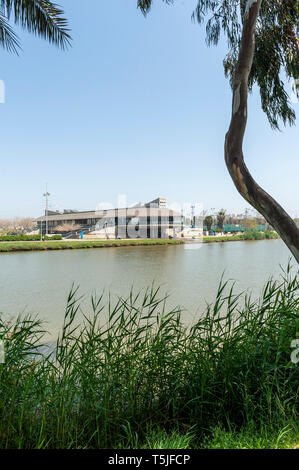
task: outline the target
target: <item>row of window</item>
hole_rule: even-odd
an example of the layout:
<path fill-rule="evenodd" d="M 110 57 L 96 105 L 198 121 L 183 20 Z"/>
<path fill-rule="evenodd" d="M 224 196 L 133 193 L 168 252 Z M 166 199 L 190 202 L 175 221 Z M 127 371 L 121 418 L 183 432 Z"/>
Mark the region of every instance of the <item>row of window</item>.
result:
<path fill-rule="evenodd" d="M 49 227 L 53 227 L 64 224 L 73 223 L 83 226 L 87 225 L 91 226 L 96 225 L 99 221 L 103 226 L 126 225 L 152 225 L 159 224 L 164 225 L 181 224 L 181 217 L 174 216 L 164 217 L 159 216 L 155 217 L 147 217 L 121 217 L 102 219 L 87 219 L 71 220 L 49 221 L 48 223 Z"/>

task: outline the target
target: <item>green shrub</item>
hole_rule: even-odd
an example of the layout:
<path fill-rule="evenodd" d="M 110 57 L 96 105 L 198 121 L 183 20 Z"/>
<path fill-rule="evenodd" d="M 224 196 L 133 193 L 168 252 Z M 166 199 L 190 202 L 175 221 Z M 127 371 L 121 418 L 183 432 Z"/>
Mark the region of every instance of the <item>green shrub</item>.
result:
<path fill-rule="evenodd" d="M 246 232 L 242 235 L 242 238 L 245 240 L 253 240 L 272 239 L 278 239 L 279 237 L 277 233 L 273 231 L 267 230 L 263 232 L 255 229 L 254 230 L 250 230 Z"/>
<path fill-rule="evenodd" d="M 229 430 L 218 427 L 212 430 L 209 437 L 204 441 L 203 446 L 210 449 L 285 449 L 293 449 L 299 442 L 299 424 L 292 421 L 286 422 L 284 426 L 265 426 L 258 431 L 255 427 L 253 422 L 239 432 L 229 429 Z"/>
<path fill-rule="evenodd" d="M 279 235 L 274 231 L 273 231 L 268 230 L 264 231 L 265 238 L 268 239 L 278 239 L 279 237 Z"/>
<path fill-rule="evenodd" d="M 56 235 L 46 236 L 43 238 L 46 240 L 62 240 L 62 238 L 63 238 L 61 234 L 60 235 Z"/>
<path fill-rule="evenodd" d="M 39 241 L 41 240 L 41 236 L 40 234 L 34 235 L 29 235 L 22 234 L 18 235 L 10 235 L 0 236 L 0 242 L 9 241 L 13 241 L 11 242 L 18 241 Z M 46 240 L 61 240 L 63 236 L 59 235 L 56 235 L 52 236 L 44 236 L 45 241 Z"/>
<path fill-rule="evenodd" d="M 246 232 L 244 232 L 244 234 L 242 236 L 244 240 L 260 240 L 265 238 L 264 233 L 257 230 L 253 229 L 254 230 L 250 230 Z"/>

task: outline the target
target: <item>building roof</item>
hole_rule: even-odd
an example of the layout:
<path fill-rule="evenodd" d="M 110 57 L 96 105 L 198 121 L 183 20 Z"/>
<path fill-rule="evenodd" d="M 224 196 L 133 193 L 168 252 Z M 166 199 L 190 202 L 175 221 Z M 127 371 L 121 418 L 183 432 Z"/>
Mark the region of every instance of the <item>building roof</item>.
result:
<path fill-rule="evenodd" d="M 69 213 L 65 213 L 49 214 L 47 218 L 44 216 L 38 218 L 35 220 L 42 222 L 47 220 L 50 221 L 64 221 L 88 219 L 100 219 L 104 218 L 125 217 L 157 217 L 159 216 L 164 217 L 175 216 L 177 217 L 181 215 L 180 213 L 164 207 L 146 207 L 141 207 L 125 208 L 117 209 L 113 209 L 94 211 L 75 212 Z"/>

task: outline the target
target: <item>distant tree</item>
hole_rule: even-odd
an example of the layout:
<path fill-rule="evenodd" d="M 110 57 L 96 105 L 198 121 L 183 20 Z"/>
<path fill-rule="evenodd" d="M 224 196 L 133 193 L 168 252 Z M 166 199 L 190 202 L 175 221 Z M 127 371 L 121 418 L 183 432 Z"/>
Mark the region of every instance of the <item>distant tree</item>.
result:
<path fill-rule="evenodd" d="M 226 216 L 226 211 L 223 209 L 221 209 L 217 214 L 217 223 L 218 227 L 222 232 Z"/>
<path fill-rule="evenodd" d="M 280 119 L 286 124 L 295 124 L 295 112 L 290 106 L 289 97 L 282 79 L 283 74 L 294 80 L 297 87 L 299 76 L 299 44 L 298 40 L 299 0 L 197 0 L 197 5 L 192 17 L 202 23 L 210 13 L 206 26 L 208 45 L 217 45 L 222 32 L 226 35 L 228 42 L 228 53 L 224 61 L 225 74 L 229 76 L 233 93 L 232 114 L 230 126 L 225 139 L 225 161 L 230 175 L 238 191 L 247 202 L 256 209 L 279 234 L 299 263 L 299 230 L 293 220 L 275 200 L 256 183 L 245 164 L 243 152 L 243 141 L 247 123 L 247 107 L 248 93 L 256 83 L 260 91 L 262 108 L 273 128 L 278 128 Z M 137 5 L 145 15 L 150 10 L 153 0 L 137 0 Z M 174 3 L 174 0 L 165 0 L 166 3 Z"/>
<path fill-rule="evenodd" d="M 28 230 L 32 228 L 36 225 L 33 218 L 27 217 L 23 218 L 17 217 L 10 219 L 0 219 L 0 230 L 9 231 L 15 231 Z"/>
<path fill-rule="evenodd" d="M 204 220 L 204 224 L 207 228 L 207 231 L 210 232 L 213 224 L 214 222 L 213 216 L 209 215 L 210 216 L 206 216 Z"/>
<path fill-rule="evenodd" d="M 244 218 L 242 221 L 242 225 L 249 230 L 252 230 L 256 228 L 257 224 L 257 220 L 253 218 Z"/>
<path fill-rule="evenodd" d="M 226 216 L 226 218 L 227 224 L 232 225 L 234 225 L 239 224 L 239 220 L 236 216 L 232 215 L 230 215 Z"/>
<path fill-rule="evenodd" d="M 26 231 L 32 229 L 33 229 L 34 226 L 36 226 L 36 223 L 34 219 L 29 217 L 24 217 L 26 218 L 20 218 L 18 221 L 19 226 L 22 230 Z"/>
<path fill-rule="evenodd" d="M 20 48 L 19 40 L 10 24 L 11 22 L 34 34 L 63 49 L 70 44 L 71 37 L 67 28 L 67 20 L 62 17 L 63 11 L 54 3 L 48 0 L 0 0 L 0 45 L 8 51 L 17 53 Z"/>
<path fill-rule="evenodd" d="M 11 219 L 11 230 L 15 231 L 19 231 L 21 228 L 19 222 L 20 219 L 17 217 L 13 217 L 15 218 Z"/>
<path fill-rule="evenodd" d="M 257 214 L 256 220 L 258 225 L 267 225 L 267 223 L 265 219 L 261 216 L 258 216 Z"/>
<path fill-rule="evenodd" d="M 11 223 L 12 222 L 8 219 L 0 219 L 0 230 L 4 231 L 9 230 Z"/>
<path fill-rule="evenodd" d="M 12 219 L 1 219 L 0 222 L 0 229 L 6 231 L 15 231 L 19 229 L 19 218 L 16 217 Z"/>

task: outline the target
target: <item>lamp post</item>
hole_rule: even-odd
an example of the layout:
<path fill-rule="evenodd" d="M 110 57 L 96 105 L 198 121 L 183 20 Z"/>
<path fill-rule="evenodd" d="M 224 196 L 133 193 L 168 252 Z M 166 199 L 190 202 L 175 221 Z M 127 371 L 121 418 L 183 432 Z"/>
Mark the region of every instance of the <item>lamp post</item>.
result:
<path fill-rule="evenodd" d="M 191 205 L 191 228 L 195 228 L 195 205 Z"/>
<path fill-rule="evenodd" d="M 184 210 L 182 206 L 181 213 L 181 232 L 183 232 L 184 226 Z"/>
<path fill-rule="evenodd" d="M 214 219 L 215 213 L 215 208 L 211 208 L 211 213 L 213 220 L 211 228 L 211 232 L 213 236 L 215 232 L 215 223 Z M 213 229 L 213 225 L 214 227 L 214 232 Z"/>
<path fill-rule="evenodd" d="M 50 195 L 50 194 L 47 190 L 47 184 L 46 186 L 46 191 L 43 195 L 43 197 L 47 198 L 46 199 L 46 208 L 45 212 L 46 220 L 46 237 L 48 234 L 48 198 Z"/>

